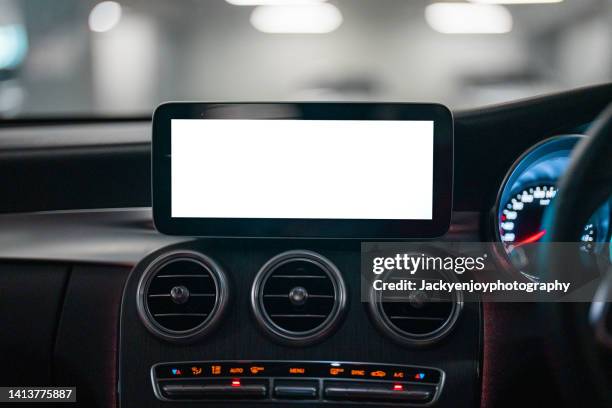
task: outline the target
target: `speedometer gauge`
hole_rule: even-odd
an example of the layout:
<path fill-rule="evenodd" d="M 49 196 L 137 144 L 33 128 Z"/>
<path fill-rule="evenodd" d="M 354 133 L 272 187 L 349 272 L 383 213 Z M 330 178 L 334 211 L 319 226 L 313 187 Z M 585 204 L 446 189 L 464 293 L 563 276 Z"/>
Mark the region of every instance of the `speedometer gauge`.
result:
<path fill-rule="evenodd" d="M 500 237 L 507 251 L 511 252 L 515 249 L 525 244 L 538 242 L 545 236 L 547 231 L 541 225 L 545 209 L 550 206 L 552 199 L 557 195 L 557 190 L 555 186 L 546 184 L 542 184 L 526 188 L 511 197 L 504 205 L 500 219 Z M 583 248 L 588 251 L 592 250 L 593 243 L 598 234 L 594 222 L 589 222 L 585 227 L 580 239 L 583 243 Z"/>
<path fill-rule="evenodd" d="M 538 279 L 533 270 L 536 252 L 536 247 L 525 245 L 538 242 L 546 237 L 547 232 L 543 224 L 544 214 L 554 201 L 557 194 L 557 182 L 562 176 L 569 163 L 569 158 L 573 147 L 585 136 L 577 135 L 568 135 L 550 138 L 537 144 L 525 152 L 512 166 L 505 178 L 497 198 L 494 227 L 496 237 L 502 244 L 502 252 L 514 267 L 529 279 Z M 581 242 L 581 248 L 588 253 L 596 253 L 600 248 L 597 242 L 608 242 L 609 238 L 610 205 L 606 203 L 593 214 L 576 240 Z"/>

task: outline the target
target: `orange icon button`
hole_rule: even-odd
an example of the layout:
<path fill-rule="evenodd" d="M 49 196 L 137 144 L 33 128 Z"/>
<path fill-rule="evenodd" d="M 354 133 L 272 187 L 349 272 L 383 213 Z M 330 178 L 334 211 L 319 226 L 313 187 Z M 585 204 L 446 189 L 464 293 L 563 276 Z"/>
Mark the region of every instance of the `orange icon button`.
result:
<path fill-rule="evenodd" d="M 305 368 L 297 367 L 293 367 L 289 368 L 289 373 L 292 374 L 304 374 L 305 372 Z"/>
<path fill-rule="evenodd" d="M 393 375 L 394 378 L 404 378 L 404 373 L 400 371 L 396 372 L 394 372 Z"/>
<path fill-rule="evenodd" d="M 211 371 L 212 375 L 220 375 L 221 373 L 221 366 L 217 365 L 213 365 L 212 367 L 211 365 Z"/>
<path fill-rule="evenodd" d="M 378 370 L 380 371 L 375 371 L 370 373 L 370 375 L 374 377 L 378 377 L 381 378 L 386 376 L 387 375 L 386 372 L 382 371 Z"/>
<path fill-rule="evenodd" d="M 263 367 L 257 366 L 254 366 L 250 367 L 250 372 L 253 374 L 259 374 L 259 373 L 264 371 L 266 369 Z"/>
<path fill-rule="evenodd" d="M 331 367 L 329 371 L 331 375 L 336 376 L 345 372 L 344 368 Z"/>
<path fill-rule="evenodd" d="M 365 376 L 365 370 L 351 370 L 351 375 L 354 376 Z"/>
<path fill-rule="evenodd" d="M 203 369 L 200 367 L 195 366 L 191 367 L 192 374 L 195 376 L 198 376 L 202 374 Z"/>
<path fill-rule="evenodd" d="M 244 373 L 244 369 L 240 367 L 234 367 L 229 369 L 230 374 L 242 374 Z"/>

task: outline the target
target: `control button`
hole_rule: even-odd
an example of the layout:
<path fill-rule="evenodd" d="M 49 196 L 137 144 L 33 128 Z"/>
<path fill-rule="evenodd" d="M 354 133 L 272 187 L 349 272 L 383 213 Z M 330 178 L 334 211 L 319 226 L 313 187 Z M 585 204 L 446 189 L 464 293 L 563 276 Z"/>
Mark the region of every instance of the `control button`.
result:
<path fill-rule="evenodd" d="M 231 378 L 235 377 L 288 378 L 317 378 L 333 380 L 335 378 L 349 378 L 361 381 L 390 381 L 418 383 L 436 385 L 440 383 L 442 378 L 442 371 L 438 369 L 413 366 L 379 364 L 331 362 L 275 361 L 200 361 L 202 362 L 168 363 L 154 365 L 155 378 L 159 380 L 175 378 Z"/>
<path fill-rule="evenodd" d="M 316 399 L 318 396 L 318 381 L 302 381 L 280 380 L 274 382 L 274 397 L 281 399 Z"/>
<path fill-rule="evenodd" d="M 343 373 L 344 373 L 345 370 L 346 369 L 337 367 L 333 367 L 329 369 L 329 374 L 332 376 L 337 376 Z"/>
<path fill-rule="evenodd" d="M 261 366 L 251 366 L 249 369 L 249 370 L 252 375 L 256 375 L 261 373 L 265 371 L 265 367 Z"/>
<path fill-rule="evenodd" d="M 204 382 L 180 384 L 172 383 L 162 384 L 161 387 L 162 394 L 167 398 L 176 399 L 261 399 L 266 397 L 268 389 L 267 382 L 254 382 L 244 383 L 244 381 L 232 380 L 226 381 Z"/>
<path fill-rule="evenodd" d="M 417 368 L 412 368 L 407 370 L 403 381 L 407 381 L 429 383 L 436 383 L 440 382 L 440 372 L 437 370 Z"/>
<path fill-rule="evenodd" d="M 385 401 L 419 402 L 423 403 L 431 401 L 435 393 L 435 387 L 431 386 L 404 384 L 386 384 L 359 382 L 325 382 L 324 389 L 324 398 L 332 400 L 376 401 L 384 402 Z"/>

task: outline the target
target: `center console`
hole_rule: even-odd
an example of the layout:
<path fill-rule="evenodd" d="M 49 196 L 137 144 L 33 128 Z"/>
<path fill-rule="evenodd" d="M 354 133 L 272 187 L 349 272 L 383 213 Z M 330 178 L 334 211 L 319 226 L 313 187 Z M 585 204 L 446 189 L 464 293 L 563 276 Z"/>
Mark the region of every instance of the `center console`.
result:
<path fill-rule="evenodd" d="M 385 331 L 367 305 L 360 302 L 360 243 L 352 241 L 222 240 L 216 239 L 172 245 L 147 256 L 134 268 L 125 288 L 121 311 L 119 388 L 121 406 L 176 407 L 202 406 L 229 407 L 287 406 L 302 403 L 312 406 L 356 406 L 364 404 L 395 406 L 472 407 L 478 404 L 481 323 L 479 304 L 464 303 L 450 327 L 432 315 L 435 311 L 427 308 L 396 310 L 396 325 L 404 330 L 406 339 L 415 331 L 430 342 L 399 341 L 397 332 Z M 438 328 L 448 333 L 442 338 L 436 335 Z"/>

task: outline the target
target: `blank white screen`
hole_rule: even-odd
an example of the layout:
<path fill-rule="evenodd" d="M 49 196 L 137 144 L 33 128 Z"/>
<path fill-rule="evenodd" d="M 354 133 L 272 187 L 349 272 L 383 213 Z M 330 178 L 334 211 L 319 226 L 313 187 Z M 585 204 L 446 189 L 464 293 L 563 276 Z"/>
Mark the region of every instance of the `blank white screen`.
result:
<path fill-rule="evenodd" d="M 432 220 L 434 121 L 366 121 L 173 119 L 171 123 L 171 217 L 206 218 L 275 218 Z"/>

